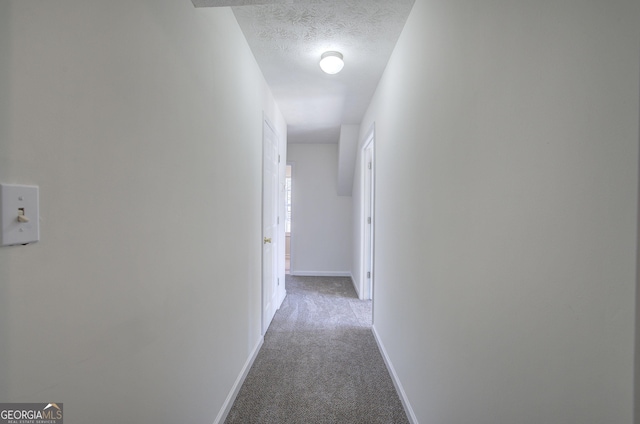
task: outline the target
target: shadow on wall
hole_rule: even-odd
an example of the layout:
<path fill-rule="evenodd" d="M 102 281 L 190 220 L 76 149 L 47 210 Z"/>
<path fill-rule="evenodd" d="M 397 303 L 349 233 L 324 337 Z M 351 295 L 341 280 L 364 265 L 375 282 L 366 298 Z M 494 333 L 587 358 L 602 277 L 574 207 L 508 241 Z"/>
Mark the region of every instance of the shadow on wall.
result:
<path fill-rule="evenodd" d="M 639 168 L 638 182 L 638 200 L 637 215 L 636 222 L 637 220 L 636 264 L 636 302 L 635 306 L 636 310 L 635 327 L 634 377 L 634 424 L 640 424 L 640 170 Z M 640 164 L 640 151 L 638 160 Z M 640 142 L 640 130 L 639 132 L 639 144 Z M 639 123 L 640 121 L 640 113 L 639 115 Z"/>
<path fill-rule="evenodd" d="M 9 142 L 12 131 L 11 109 L 10 105 L 12 84 L 10 61 L 12 57 L 11 46 L 11 2 L 0 1 L 0 182 L 11 182 L 6 180 L 11 174 L 9 159 Z"/>
<path fill-rule="evenodd" d="M 11 1 L 0 1 L 0 183 L 5 182 L 10 183 L 9 178 L 12 174 L 11 165 L 9 158 L 9 142 L 12 131 L 10 115 L 11 83 L 11 69 L 9 62 L 12 56 L 11 51 L 11 25 Z M 9 373 L 10 365 L 9 351 L 10 339 L 9 326 L 11 317 L 10 278 L 10 247 L 0 247 L 0 399 L 4 402 L 9 401 L 10 388 Z"/>
<path fill-rule="evenodd" d="M 288 127 L 287 136 L 287 143 L 338 143 L 340 136 L 340 127 L 322 127 L 311 130 L 302 130 L 294 125 Z"/>
<path fill-rule="evenodd" d="M 11 302 L 9 286 L 10 282 L 9 278 L 10 270 L 8 247 L 0 247 L 0 398 L 3 402 L 10 401 L 10 389 L 9 371 L 10 367 L 9 346 L 11 343 L 9 329 L 9 325 L 11 321 Z"/>

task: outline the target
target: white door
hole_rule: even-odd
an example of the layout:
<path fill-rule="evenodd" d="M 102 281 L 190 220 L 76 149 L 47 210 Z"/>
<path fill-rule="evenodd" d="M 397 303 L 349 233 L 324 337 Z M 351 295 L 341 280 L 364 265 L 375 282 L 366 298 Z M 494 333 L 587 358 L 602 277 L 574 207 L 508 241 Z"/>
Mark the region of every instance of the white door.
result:
<path fill-rule="evenodd" d="M 278 138 L 269 123 L 265 118 L 263 136 L 263 197 L 262 201 L 263 207 L 262 256 L 262 334 L 266 333 L 276 311 L 277 307 L 277 295 L 278 271 L 277 250 L 278 225 L 277 221 L 278 213 Z"/>

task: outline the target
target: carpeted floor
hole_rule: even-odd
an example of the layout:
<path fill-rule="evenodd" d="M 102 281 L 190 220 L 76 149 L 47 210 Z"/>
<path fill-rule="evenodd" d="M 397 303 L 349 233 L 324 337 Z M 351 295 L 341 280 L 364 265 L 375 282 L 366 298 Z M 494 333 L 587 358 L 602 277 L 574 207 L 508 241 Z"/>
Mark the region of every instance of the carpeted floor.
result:
<path fill-rule="evenodd" d="M 367 423 L 409 423 L 371 331 L 371 302 L 358 300 L 350 278 L 324 277 L 286 277 L 287 296 L 266 334 L 264 343 L 224 423 Z"/>

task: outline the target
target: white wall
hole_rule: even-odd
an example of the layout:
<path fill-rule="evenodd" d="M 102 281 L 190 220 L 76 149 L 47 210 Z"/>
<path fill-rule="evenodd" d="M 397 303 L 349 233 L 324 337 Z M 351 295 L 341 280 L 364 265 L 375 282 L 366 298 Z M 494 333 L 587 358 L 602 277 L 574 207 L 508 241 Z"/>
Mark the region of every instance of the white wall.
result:
<path fill-rule="evenodd" d="M 636 248 L 637 252 L 636 267 L 636 295 L 635 300 L 636 304 L 635 337 L 635 350 L 634 373 L 634 424 L 640 424 L 640 306 L 640 248 L 637 247 L 640 246 L 640 185 L 639 183 L 637 200 L 638 202 L 638 216 L 637 221 L 639 224 L 637 227 L 637 241 Z M 640 140 L 640 133 L 639 135 L 639 142 Z"/>
<path fill-rule="evenodd" d="M 640 272 L 637 271 L 640 267 L 640 249 L 636 248 L 637 252 L 636 267 L 636 288 L 635 303 L 636 307 L 635 330 L 635 345 L 634 349 L 635 353 L 634 362 L 634 420 L 634 424 L 640 424 L 640 308 L 637 306 L 640 305 Z M 640 223 L 640 185 L 639 187 L 639 193 L 637 198 L 638 202 L 638 218 L 637 222 Z M 640 246 L 640 225 L 637 225 L 637 242 L 636 246 Z"/>
<path fill-rule="evenodd" d="M 0 182 L 40 185 L 41 241 L 31 246 L 0 249 L 0 400 L 19 402 L 55 401 L 65 403 L 65 423 L 132 423 L 213 422 L 248 357 L 260 341 L 261 171 L 263 109 L 283 135 L 287 129 L 230 9 L 195 9 L 189 0 L 59 0 L 55 1 L 3 0 L 0 9 Z"/>
<path fill-rule="evenodd" d="M 631 423 L 633 407 L 634 289 L 635 284 L 638 157 L 640 3 L 634 0 L 594 1 L 527 1 L 417 0 L 361 127 L 361 136 L 376 122 L 376 272 L 374 302 L 374 326 L 420 423 L 446 424 Z"/>
<path fill-rule="evenodd" d="M 346 196 L 338 196 L 337 191 L 338 144 L 301 143 L 288 145 L 287 162 L 293 162 L 292 191 L 292 234 L 291 273 L 298 275 L 349 275 L 351 265 L 352 199 Z"/>
<path fill-rule="evenodd" d="M 340 196 L 351 196 L 355 169 L 355 163 L 357 155 L 358 140 L 359 134 L 359 125 L 342 125 L 340 131 L 338 162 L 338 176 L 337 191 Z"/>

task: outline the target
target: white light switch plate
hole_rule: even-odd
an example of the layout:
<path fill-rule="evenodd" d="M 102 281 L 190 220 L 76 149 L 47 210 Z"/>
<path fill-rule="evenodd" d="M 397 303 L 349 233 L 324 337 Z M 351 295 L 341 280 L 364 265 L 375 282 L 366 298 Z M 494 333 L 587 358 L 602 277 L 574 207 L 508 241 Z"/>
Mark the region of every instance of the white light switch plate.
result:
<path fill-rule="evenodd" d="M 6 184 L 0 184 L 0 233 L 2 246 L 7 246 L 32 243 L 39 241 L 39 190 L 37 186 L 14 185 Z M 26 222 L 21 222 L 18 217 L 23 216 L 22 221 L 29 220 Z"/>

